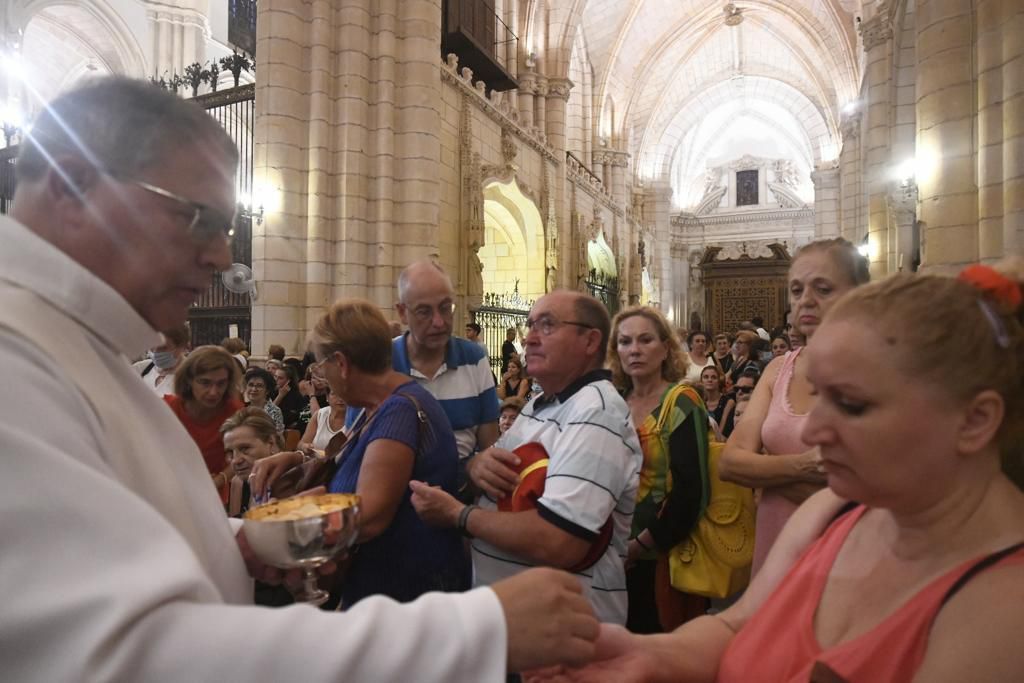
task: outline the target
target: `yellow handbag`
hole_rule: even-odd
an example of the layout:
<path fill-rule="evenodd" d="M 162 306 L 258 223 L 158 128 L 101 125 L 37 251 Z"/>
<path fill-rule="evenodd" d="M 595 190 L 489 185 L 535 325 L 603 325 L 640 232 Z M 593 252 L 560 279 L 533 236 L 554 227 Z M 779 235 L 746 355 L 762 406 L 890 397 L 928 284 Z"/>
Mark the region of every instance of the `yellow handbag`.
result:
<path fill-rule="evenodd" d="M 696 527 L 689 536 L 670 550 L 668 555 L 671 585 L 679 591 L 714 598 L 724 598 L 743 590 L 749 582 L 753 555 L 755 528 L 755 508 L 752 490 L 733 483 L 722 481 L 718 476 L 718 459 L 726 444 L 711 441 L 708 451 L 709 502 Z"/>

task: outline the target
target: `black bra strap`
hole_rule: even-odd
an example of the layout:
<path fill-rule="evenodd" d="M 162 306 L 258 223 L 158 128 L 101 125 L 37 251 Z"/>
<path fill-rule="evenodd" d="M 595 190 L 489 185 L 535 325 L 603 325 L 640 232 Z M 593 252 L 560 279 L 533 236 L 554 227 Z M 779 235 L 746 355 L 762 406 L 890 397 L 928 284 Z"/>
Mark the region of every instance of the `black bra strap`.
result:
<path fill-rule="evenodd" d="M 1020 550 L 1024 547 L 1024 541 L 1013 545 L 1000 551 L 995 552 L 979 560 L 954 583 L 946 593 L 941 602 L 940 607 L 944 605 L 971 580 L 974 576 Z"/>

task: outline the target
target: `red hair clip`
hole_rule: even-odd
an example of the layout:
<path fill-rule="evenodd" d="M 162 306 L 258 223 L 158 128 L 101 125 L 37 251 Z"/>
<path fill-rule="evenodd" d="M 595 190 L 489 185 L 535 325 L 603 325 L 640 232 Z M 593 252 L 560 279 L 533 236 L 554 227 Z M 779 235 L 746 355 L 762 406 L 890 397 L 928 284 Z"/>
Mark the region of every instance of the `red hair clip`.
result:
<path fill-rule="evenodd" d="M 987 265 L 976 264 L 967 267 L 959 274 L 958 279 L 972 285 L 986 294 L 1001 305 L 1012 311 L 1018 310 L 1024 297 L 1019 283 Z"/>

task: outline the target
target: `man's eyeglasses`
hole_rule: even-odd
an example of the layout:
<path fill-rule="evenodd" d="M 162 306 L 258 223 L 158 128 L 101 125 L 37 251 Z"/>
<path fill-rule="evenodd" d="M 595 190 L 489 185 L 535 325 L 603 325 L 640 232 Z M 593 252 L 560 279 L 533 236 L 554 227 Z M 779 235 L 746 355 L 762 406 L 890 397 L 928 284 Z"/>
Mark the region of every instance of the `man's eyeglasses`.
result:
<path fill-rule="evenodd" d="M 455 304 L 451 302 L 443 302 L 435 308 L 428 305 L 420 305 L 410 310 L 411 315 L 418 320 L 424 322 L 431 320 L 433 318 L 435 311 L 440 314 L 442 318 L 452 318 L 455 308 Z"/>
<path fill-rule="evenodd" d="M 120 182 L 136 186 L 149 192 L 174 201 L 192 214 L 188 229 L 191 238 L 197 244 L 206 244 L 221 236 L 230 243 L 233 236 L 236 220 L 236 215 L 226 219 L 223 214 L 209 206 L 190 200 L 164 189 L 146 182 L 132 179 L 125 179 L 115 176 L 111 176 Z"/>
<path fill-rule="evenodd" d="M 577 321 L 560 321 L 554 318 L 547 316 L 543 316 L 537 319 L 527 319 L 525 325 L 528 331 L 537 330 L 541 336 L 549 336 L 560 327 L 564 325 L 570 325 L 586 329 L 595 329 L 593 325 Z"/>
<path fill-rule="evenodd" d="M 755 387 L 741 386 L 735 386 L 735 390 L 737 394 L 745 393 L 749 393 L 753 391 Z"/>

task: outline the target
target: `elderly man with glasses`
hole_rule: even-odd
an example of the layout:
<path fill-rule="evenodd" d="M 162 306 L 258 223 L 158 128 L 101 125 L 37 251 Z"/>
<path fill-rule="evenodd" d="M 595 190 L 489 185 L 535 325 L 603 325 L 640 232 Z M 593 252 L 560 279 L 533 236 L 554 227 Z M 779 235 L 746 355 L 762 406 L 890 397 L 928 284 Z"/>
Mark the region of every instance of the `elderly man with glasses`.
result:
<path fill-rule="evenodd" d="M 413 482 L 413 503 L 428 523 L 459 527 L 472 541 L 475 585 L 486 585 L 538 565 L 574 570 L 601 621 L 623 624 L 626 620 L 627 600 L 623 562 L 637 491 L 642 455 L 628 406 L 615 389 L 603 367 L 610 330 L 609 313 L 595 298 L 575 292 L 556 291 L 537 300 L 526 323 L 525 356 L 532 375 L 543 387 L 543 394 L 533 399 L 495 446 L 473 457 L 467 469 L 472 480 L 483 492 L 477 505 L 464 505 L 441 490 Z M 521 459 L 512 450 L 529 443 L 539 443 L 548 454 L 542 491 L 533 509 L 518 511 L 499 511 L 499 500 L 519 497 L 516 487 L 526 480 L 526 470 L 520 471 Z"/>
<path fill-rule="evenodd" d="M 232 260 L 228 240 L 235 199 L 236 150 L 229 136 L 199 107 L 139 80 L 96 79 L 59 97 L 39 117 L 20 153 L 13 214 L 0 219 L 0 363 L 4 367 L 5 391 L 0 393 L 0 560 L 5 591 L 0 619 L 0 656 L 7 681 L 118 680 L 282 680 L 299 676 L 308 681 L 502 681 L 508 669 L 588 659 L 599 627 L 572 576 L 547 569 L 467 594 L 429 594 L 408 605 L 373 597 L 341 615 L 298 606 L 273 610 L 253 606 L 252 575 L 270 580 L 275 574 L 254 560 L 242 535 L 235 536 L 194 442 L 169 409 L 134 372 L 127 359 L 161 343 L 158 330 L 184 324 L 190 304 Z"/>
<path fill-rule="evenodd" d="M 430 261 L 418 261 L 404 269 L 399 278 L 397 312 L 409 331 L 393 340 L 392 361 L 393 369 L 413 377 L 439 401 L 455 433 L 459 460 L 459 481 L 460 497 L 468 502 L 472 496 L 465 473 L 465 464 L 472 455 L 492 445 L 498 437 L 499 402 L 486 353 L 481 346 L 469 340 L 453 336 L 454 307 L 454 292 L 450 278 L 438 265 Z"/>

